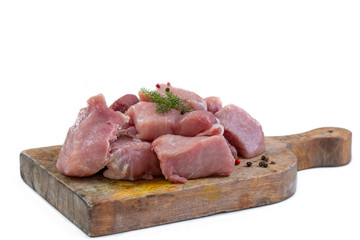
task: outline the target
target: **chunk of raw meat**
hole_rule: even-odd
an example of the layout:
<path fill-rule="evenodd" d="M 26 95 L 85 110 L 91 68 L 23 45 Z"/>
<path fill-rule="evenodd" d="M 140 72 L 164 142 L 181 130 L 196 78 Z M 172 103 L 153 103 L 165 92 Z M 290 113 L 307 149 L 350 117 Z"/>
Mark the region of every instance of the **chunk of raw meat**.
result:
<path fill-rule="evenodd" d="M 135 138 L 138 133 L 135 127 L 136 126 L 131 125 L 128 123 L 127 122 L 124 126 L 120 127 L 119 128 L 116 135 L 117 135 L 117 137 L 125 136 Z"/>
<path fill-rule="evenodd" d="M 239 156 L 238 156 L 236 148 L 233 146 L 226 140 L 227 143 L 230 150 L 232 154 L 235 159 L 238 159 Z"/>
<path fill-rule="evenodd" d="M 202 133 L 208 135 L 222 134 L 222 130 L 218 123 L 218 120 L 213 114 L 203 110 L 199 110 L 197 111 L 191 111 L 179 116 L 178 119 L 173 128 L 173 133 L 178 135 L 187 136 L 192 137 L 190 136 L 195 136 Z"/>
<path fill-rule="evenodd" d="M 208 97 L 204 99 L 206 102 L 207 106 L 207 110 L 213 113 L 215 113 L 221 109 L 222 107 L 222 103 L 219 97 L 211 96 L 212 97 Z"/>
<path fill-rule="evenodd" d="M 68 176 L 82 177 L 92 175 L 105 167 L 108 162 L 109 154 L 110 142 L 115 140 L 117 129 L 127 121 L 128 121 L 128 117 L 107 107 L 104 96 L 101 94 L 90 98 L 87 102 L 89 107 L 81 109 L 74 125 L 69 129 L 64 143 L 61 150 L 56 166 L 59 171 Z"/>
<path fill-rule="evenodd" d="M 183 114 L 176 110 L 171 110 L 170 112 L 161 114 L 156 113 L 156 103 L 140 101 L 140 102 L 130 107 L 126 113 L 131 119 L 131 123 L 135 125 L 135 127 L 138 132 L 137 137 L 142 140 L 151 141 L 162 135 L 169 134 L 173 134 L 187 136 L 195 136 L 200 133 L 212 128 L 218 121 L 212 113 L 202 110 L 187 112 Z M 219 125 L 216 131 L 208 132 L 213 134 L 222 133 Z"/>
<path fill-rule="evenodd" d="M 207 110 L 207 106 L 205 100 L 195 93 L 184 89 L 172 87 L 173 86 L 168 86 L 165 84 L 159 84 L 160 87 L 155 90 L 158 92 L 164 95 L 166 94 L 166 88 L 169 88 L 169 92 L 170 91 L 174 94 L 182 99 L 187 99 L 189 104 L 193 107 L 193 110 Z M 147 97 L 145 95 L 141 90 L 139 93 L 140 101 L 148 101 Z"/>
<path fill-rule="evenodd" d="M 220 121 L 220 122 L 224 127 L 224 135 L 231 145 L 233 145 L 241 156 L 245 158 L 251 158 L 265 152 L 265 145 L 264 134 L 261 126 L 258 121 L 253 118 L 244 110 L 232 104 L 231 104 L 222 108 L 222 109 L 215 113 L 215 115 Z"/>
<path fill-rule="evenodd" d="M 123 113 L 125 113 L 128 108 L 133 105 L 140 101 L 139 100 L 137 96 L 133 94 L 127 94 L 117 99 L 111 106 L 110 104 L 110 108 L 114 110 L 115 111 L 119 111 Z"/>
<path fill-rule="evenodd" d="M 111 144 L 111 153 L 110 160 L 106 167 L 107 167 L 103 174 L 106 178 L 121 180 L 130 180 L 132 181 L 140 179 L 153 179 L 154 176 L 161 176 L 161 171 L 159 161 L 156 155 L 152 150 L 152 144 L 149 142 L 144 142 L 140 140 L 127 137 L 121 137 Z"/>
<path fill-rule="evenodd" d="M 187 137 L 176 135 L 163 135 L 152 142 L 156 154 L 160 161 L 160 167 L 165 178 L 175 183 L 185 183 L 189 179 L 193 179 L 210 176 L 229 176 L 233 171 L 235 161 L 227 144 L 225 138 L 221 135 L 207 136 L 191 137 Z"/>
<path fill-rule="evenodd" d="M 224 127 L 220 124 L 219 120 L 216 117 L 216 121 L 218 121 L 212 125 L 211 128 L 208 129 L 202 132 L 201 132 L 195 136 L 206 136 L 219 135 L 223 135 L 224 131 Z"/>
<path fill-rule="evenodd" d="M 135 125 L 135 127 L 138 132 L 137 137 L 142 140 L 151 141 L 160 136 L 171 132 L 174 125 L 178 120 L 181 114 L 178 111 L 174 110 L 168 113 L 164 114 L 159 114 L 155 112 L 156 107 L 156 103 L 146 102 L 141 101 L 133 106 L 128 109 L 128 110 L 125 114 L 130 117 L 131 123 Z"/>

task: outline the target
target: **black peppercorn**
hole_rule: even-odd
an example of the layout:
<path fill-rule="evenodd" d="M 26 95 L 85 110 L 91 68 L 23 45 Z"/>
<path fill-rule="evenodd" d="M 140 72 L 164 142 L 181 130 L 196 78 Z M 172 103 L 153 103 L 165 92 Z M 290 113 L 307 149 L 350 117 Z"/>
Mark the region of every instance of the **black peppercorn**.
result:
<path fill-rule="evenodd" d="M 252 162 L 248 162 L 246 163 L 247 167 L 251 167 L 252 166 Z"/>
<path fill-rule="evenodd" d="M 170 88 L 166 88 L 165 91 L 168 92 L 170 91 Z"/>
<path fill-rule="evenodd" d="M 268 167 L 268 163 L 264 162 L 263 167 L 266 168 Z"/>
<path fill-rule="evenodd" d="M 270 164 L 275 164 L 275 162 L 273 161 L 271 161 Z"/>
<path fill-rule="evenodd" d="M 265 162 L 261 161 L 260 163 L 259 161 L 259 166 L 262 167 L 263 167 Z"/>
<path fill-rule="evenodd" d="M 266 158 L 266 156 L 264 155 L 262 155 L 261 160 L 265 160 Z"/>

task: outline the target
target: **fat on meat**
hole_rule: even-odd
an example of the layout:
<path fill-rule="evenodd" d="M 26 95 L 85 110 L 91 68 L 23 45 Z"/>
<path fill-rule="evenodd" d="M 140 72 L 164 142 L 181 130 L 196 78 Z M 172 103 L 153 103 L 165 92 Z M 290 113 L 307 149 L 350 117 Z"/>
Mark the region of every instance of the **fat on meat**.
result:
<path fill-rule="evenodd" d="M 105 167 L 108 162 L 109 158 L 110 143 L 116 139 L 116 135 L 117 129 L 128 121 L 128 117 L 121 113 L 107 107 L 104 95 L 100 94 L 99 95 L 92 97 L 87 101 L 88 105 L 87 107 L 81 109 L 74 125 L 69 128 L 66 138 L 59 155 L 56 166 L 59 171 L 65 175 L 69 176 L 82 177 L 93 175 Z"/>
<path fill-rule="evenodd" d="M 165 178 L 175 183 L 184 183 L 189 179 L 194 179 L 211 176 L 228 176 L 233 172 L 235 160 L 223 135 L 206 136 L 186 137 L 178 135 L 169 135 L 164 135 L 154 140 L 152 144 L 155 152 L 160 161 L 160 167 Z"/>
<path fill-rule="evenodd" d="M 125 114 L 130 117 L 131 121 L 130 121 L 135 127 L 138 133 L 136 136 L 141 140 L 152 141 L 159 136 L 167 134 L 173 134 L 187 136 L 195 136 L 207 130 L 212 130 L 206 133 L 210 135 L 215 134 L 222 134 L 222 127 L 214 115 L 210 112 L 203 110 L 191 111 L 181 115 L 180 112 L 174 109 L 167 113 L 160 114 L 156 112 L 157 103 L 140 101 L 140 102 L 130 107 Z"/>
<path fill-rule="evenodd" d="M 131 106 L 139 102 L 139 100 L 137 96 L 133 94 L 127 94 L 117 99 L 112 105 L 111 103 L 110 108 L 114 110 L 115 111 L 119 111 L 123 113 L 125 113 L 128 109 Z"/>
<path fill-rule="evenodd" d="M 204 99 L 206 102 L 207 106 L 207 110 L 213 113 L 215 113 L 221 109 L 222 107 L 222 102 L 220 98 L 215 96 L 210 96 L 212 97 L 208 97 Z"/>
<path fill-rule="evenodd" d="M 266 150 L 265 146 L 265 142 L 264 135 L 262 128 L 258 121 L 250 116 L 246 111 L 239 107 L 233 104 L 229 104 L 214 114 L 219 119 L 220 123 L 224 126 L 224 135 L 231 145 L 235 147 L 239 155 L 245 158 L 251 158 L 261 154 Z"/>
<path fill-rule="evenodd" d="M 220 122 L 216 117 L 216 121 L 218 121 L 212 125 L 211 128 L 208 129 L 202 132 L 201 132 L 195 136 L 206 136 L 219 135 L 223 135 L 224 131 L 224 127 L 220 124 Z"/>
<path fill-rule="evenodd" d="M 132 181 L 140 179 L 153 179 L 153 177 L 161 175 L 161 171 L 159 161 L 156 155 L 152 150 L 152 143 L 143 141 L 140 140 L 124 136 L 119 138 L 111 144 L 111 153 L 109 163 L 106 165 L 107 169 L 103 173 L 104 177 L 112 179 L 121 180 L 130 180 Z"/>
<path fill-rule="evenodd" d="M 116 135 L 117 135 L 117 137 L 125 136 L 135 138 L 138 133 L 134 125 L 128 124 L 130 123 L 126 123 L 126 124 L 120 127 L 119 128 Z"/>
<path fill-rule="evenodd" d="M 156 91 L 163 95 L 167 94 L 166 93 L 166 89 L 169 88 L 169 91 L 176 95 L 182 99 L 187 99 L 189 104 L 193 107 L 193 110 L 207 110 L 207 106 L 206 101 L 197 94 L 191 91 L 166 85 L 167 84 L 159 84 L 159 88 L 156 88 Z M 139 94 L 140 101 L 148 101 L 148 99 L 142 91 L 140 91 Z"/>

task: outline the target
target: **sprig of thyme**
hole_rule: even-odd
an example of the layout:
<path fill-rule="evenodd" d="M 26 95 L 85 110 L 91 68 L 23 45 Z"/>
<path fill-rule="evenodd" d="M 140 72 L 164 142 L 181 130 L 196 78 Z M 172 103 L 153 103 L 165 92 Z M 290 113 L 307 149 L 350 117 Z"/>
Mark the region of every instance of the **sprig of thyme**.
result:
<path fill-rule="evenodd" d="M 171 109 L 175 109 L 180 110 L 183 115 L 185 112 L 192 111 L 192 106 L 188 104 L 188 99 L 183 99 L 174 94 L 170 91 L 166 91 L 165 95 L 160 94 L 160 93 L 155 91 L 151 91 L 145 88 L 141 88 L 141 92 L 147 97 L 150 102 L 154 102 L 157 103 L 156 112 L 159 113 L 166 113 L 170 111 Z"/>

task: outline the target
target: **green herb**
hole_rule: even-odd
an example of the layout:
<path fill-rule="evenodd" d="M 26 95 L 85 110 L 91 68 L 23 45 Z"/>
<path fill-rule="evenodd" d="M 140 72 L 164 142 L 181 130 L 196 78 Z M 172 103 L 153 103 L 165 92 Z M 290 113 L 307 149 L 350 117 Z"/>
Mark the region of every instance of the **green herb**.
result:
<path fill-rule="evenodd" d="M 154 102 L 157 103 L 156 112 L 159 113 L 166 113 L 170 111 L 171 109 L 175 109 L 180 110 L 182 114 L 189 111 L 192 111 L 192 106 L 188 104 L 188 100 L 186 99 L 182 99 L 174 94 L 170 91 L 166 91 L 165 95 L 160 94 L 160 93 L 155 91 L 151 91 L 145 88 L 141 88 L 141 92 L 145 94 L 146 98 L 148 98 L 150 102 Z"/>

